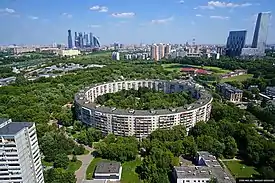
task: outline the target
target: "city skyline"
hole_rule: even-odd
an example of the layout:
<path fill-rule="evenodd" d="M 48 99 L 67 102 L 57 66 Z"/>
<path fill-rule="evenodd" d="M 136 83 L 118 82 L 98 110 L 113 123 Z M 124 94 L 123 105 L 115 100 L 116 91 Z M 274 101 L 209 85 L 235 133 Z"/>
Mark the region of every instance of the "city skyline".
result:
<path fill-rule="evenodd" d="M 128 44 L 133 43 L 152 43 L 156 42 L 179 43 L 191 42 L 194 37 L 198 44 L 225 44 L 229 31 L 244 29 L 248 31 L 246 44 L 250 44 L 252 41 L 257 15 L 260 12 L 275 11 L 275 7 L 270 6 L 270 0 L 258 0 L 242 1 L 238 0 L 226 1 L 210 1 L 204 0 L 195 2 L 190 0 L 182 1 L 174 0 L 176 1 L 152 0 L 149 3 L 143 0 L 135 2 L 123 0 L 116 2 L 105 0 L 101 1 L 97 0 L 92 2 L 87 0 L 79 1 L 73 0 L 69 2 L 65 0 L 61 0 L 57 2 L 47 1 L 37 2 L 33 0 L 20 1 L 2 0 L 0 3 L 0 21 L 5 25 L 0 31 L 0 45 L 17 44 L 50 44 L 54 42 L 67 44 L 68 36 L 65 32 L 69 30 L 83 30 L 83 32 L 92 32 L 99 37 L 102 44 L 107 44 L 115 42 Z M 274 19 L 271 19 L 269 27 L 268 43 L 275 43 Z M 151 11 L 154 9 L 158 11 Z"/>

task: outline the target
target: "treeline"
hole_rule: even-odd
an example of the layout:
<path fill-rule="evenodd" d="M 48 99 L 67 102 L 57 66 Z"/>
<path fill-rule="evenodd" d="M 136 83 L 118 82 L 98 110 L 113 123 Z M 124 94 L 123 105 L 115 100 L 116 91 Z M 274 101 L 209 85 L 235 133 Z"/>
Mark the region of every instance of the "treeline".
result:
<path fill-rule="evenodd" d="M 193 99 L 191 93 L 181 92 L 169 94 L 164 93 L 164 92 L 151 89 L 147 88 L 140 88 L 137 90 L 133 89 L 127 90 L 122 90 L 118 92 L 114 93 L 108 93 L 98 97 L 97 99 L 97 103 L 107 106 L 120 108 L 125 109 L 136 109 L 140 110 L 159 109 L 165 109 L 177 107 L 192 103 L 195 99 Z"/>

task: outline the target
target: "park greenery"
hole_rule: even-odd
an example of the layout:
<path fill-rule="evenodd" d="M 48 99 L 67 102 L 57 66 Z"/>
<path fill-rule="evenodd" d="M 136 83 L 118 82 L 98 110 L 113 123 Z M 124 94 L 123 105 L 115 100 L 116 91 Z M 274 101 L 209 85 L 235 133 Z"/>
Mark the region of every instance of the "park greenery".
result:
<path fill-rule="evenodd" d="M 91 68 L 84 70 L 75 71 L 61 77 L 53 78 L 41 78 L 35 81 L 27 81 L 22 75 L 18 75 L 14 84 L 0 88 L 0 117 L 10 118 L 14 121 L 25 121 L 36 122 L 39 143 L 44 159 L 43 161 L 53 165 L 53 168 L 46 170 L 44 174 L 46 183 L 72 183 L 76 181 L 74 173 L 69 170 L 71 161 L 67 159 L 67 155 L 76 155 L 84 153 L 84 147 L 75 143 L 71 135 L 80 143 L 96 147 L 97 158 L 119 161 L 125 164 L 136 161 L 138 157 L 142 156 L 142 162 L 131 164 L 129 175 L 138 175 L 139 179 L 145 182 L 168 182 L 172 166 L 179 164 L 178 156 L 191 157 L 199 150 L 206 150 L 221 158 L 232 158 L 237 156 L 248 166 L 255 167 L 256 172 L 254 176 L 265 178 L 275 177 L 275 144 L 272 138 L 264 136 L 255 125 L 255 120 L 267 130 L 274 133 L 275 125 L 274 111 L 265 101 L 261 106 L 250 104 L 247 110 L 242 110 L 229 103 L 224 102 L 218 94 L 213 93 L 214 100 L 211 120 L 206 123 L 199 122 L 187 135 L 184 127 L 178 126 L 171 129 L 158 129 L 141 142 L 132 137 L 117 137 L 110 135 L 104 138 L 100 131 L 83 126 L 75 119 L 73 106 L 69 107 L 73 100 L 74 94 L 82 88 L 92 84 L 122 79 L 164 79 L 169 80 L 182 78 L 182 73 L 164 69 L 159 63 L 135 61 L 130 63 L 124 61 L 114 62 L 107 56 L 85 56 L 74 58 L 50 58 L 55 63 L 103 64 L 107 67 L 99 68 Z M 194 65 L 201 67 L 218 67 L 224 70 L 247 69 L 249 74 L 253 74 L 253 78 L 242 81 L 230 81 L 229 83 L 245 91 L 245 96 L 249 99 L 257 98 L 259 93 L 264 91 L 267 86 L 275 86 L 275 69 L 272 59 L 248 61 L 223 58 L 219 60 L 199 58 L 177 58 L 177 59 L 162 61 L 162 63 L 172 63 Z M 184 103 L 189 101 L 189 95 L 180 93 L 176 95 L 172 94 L 175 98 L 182 97 Z M 164 96 L 164 94 L 149 90 L 150 95 L 146 96 Z M 249 90 L 249 85 L 257 85 L 259 90 Z M 147 106 L 137 105 L 138 107 L 157 108 L 148 102 Z M 113 94 L 123 100 L 126 99 L 119 94 Z M 121 105 L 120 101 L 116 100 L 111 103 Z M 210 85 L 214 86 L 220 80 L 216 80 Z M 207 82 L 202 82 L 203 85 L 210 88 Z M 161 97 L 161 101 L 165 103 L 166 97 Z M 172 104 L 176 106 L 176 102 L 171 98 Z M 128 106 L 127 101 L 122 107 Z M 102 101 L 108 101 L 109 96 Z M 154 103 L 159 101 L 153 98 Z M 65 126 L 60 129 L 58 125 Z M 11 61 L 0 61 L 10 63 Z M 170 105 L 166 102 L 165 106 Z M 138 101 L 135 97 L 134 101 Z"/>
<path fill-rule="evenodd" d="M 164 109 L 178 107 L 186 105 L 184 104 L 189 104 L 193 102 L 194 100 L 191 95 L 191 93 L 181 92 L 168 94 L 163 92 L 164 91 L 159 91 L 152 89 L 151 89 L 144 87 L 145 88 L 140 88 L 137 90 L 133 89 L 127 90 L 122 90 L 118 92 L 114 93 L 108 93 L 101 96 L 97 97 L 97 103 L 101 105 L 120 108 L 125 109 L 135 109 L 139 110 L 160 109 Z"/>

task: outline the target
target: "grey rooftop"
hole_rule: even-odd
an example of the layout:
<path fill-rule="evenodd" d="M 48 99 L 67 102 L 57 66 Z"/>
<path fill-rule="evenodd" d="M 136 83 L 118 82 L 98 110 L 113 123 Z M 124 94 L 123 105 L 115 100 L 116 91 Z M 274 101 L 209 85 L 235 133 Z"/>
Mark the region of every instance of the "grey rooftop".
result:
<path fill-rule="evenodd" d="M 99 162 L 96 167 L 95 172 L 95 173 L 100 174 L 100 173 L 104 174 L 109 173 L 119 173 L 119 171 L 121 164 L 117 162 L 113 162 L 114 161 L 110 162 Z"/>
<path fill-rule="evenodd" d="M 30 122 L 12 122 L 8 124 L 1 128 L 0 129 L 0 136 L 11 135 L 15 135 L 23 129 L 27 127 L 29 128 L 30 127 L 34 124 Z"/>

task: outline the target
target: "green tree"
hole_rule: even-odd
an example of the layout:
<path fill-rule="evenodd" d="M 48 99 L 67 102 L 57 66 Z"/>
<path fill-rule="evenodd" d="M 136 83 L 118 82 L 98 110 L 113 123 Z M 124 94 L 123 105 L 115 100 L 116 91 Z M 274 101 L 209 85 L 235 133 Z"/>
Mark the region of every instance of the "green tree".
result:
<path fill-rule="evenodd" d="M 63 154 L 57 154 L 54 161 L 54 167 L 57 168 L 61 168 L 65 169 L 67 168 L 69 163 L 69 159 L 67 155 L 62 153 Z"/>
<path fill-rule="evenodd" d="M 44 172 L 45 183 L 74 183 L 76 182 L 76 178 L 73 172 L 70 172 L 65 170 L 61 168 L 53 168 Z"/>
<path fill-rule="evenodd" d="M 224 153 L 223 153 L 226 158 L 234 158 L 236 154 L 238 149 L 237 150 L 237 145 L 234 138 L 230 136 L 229 136 L 225 138 L 224 142 L 225 146 Z"/>

